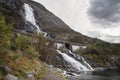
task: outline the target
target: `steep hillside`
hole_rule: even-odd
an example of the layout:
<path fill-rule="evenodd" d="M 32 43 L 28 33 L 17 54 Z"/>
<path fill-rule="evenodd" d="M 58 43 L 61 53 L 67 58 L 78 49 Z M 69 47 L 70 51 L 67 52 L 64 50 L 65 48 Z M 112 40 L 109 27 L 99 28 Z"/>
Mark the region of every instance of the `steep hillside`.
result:
<path fill-rule="evenodd" d="M 54 39 L 65 40 L 65 41 L 69 41 L 81 44 L 83 44 L 87 45 L 87 48 L 81 51 L 77 51 L 80 52 L 81 54 L 81 55 L 85 56 L 87 60 L 92 63 L 94 67 L 99 66 L 110 67 L 114 66 L 118 68 L 118 67 L 120 68 L 119 60 L 120 58 L 119 56 L 120 52 L 119 53 L 120 46 L 119 44 L 115 44 L 109 43 L 99 40 L 95 38 L 91 38 L 83 35 L 79 33 L 74 31 L 59 18 L 49 11 L 41 4 L 34 2 L 30 0 L 0 0 L 0 11 L 5 17 L 7 23 L 13 23 L 14 29 L 15 30 L 19 30 L 25 33 L 32 33 L 36 30 L 34 25 L 29 22 L 25 20 L 25 14 L 24 3 L 26 3 L 30 5 L 34 12 L 37 25 L 39 26 L 41 30 L 47 32 L 50 37 Z M 47 58 L 50 56 L 50 59 L 51 57 L 52 56 L 48 54 Z M 96 65 L 95 65 L 91 62 L 95 62 Z M 53 60 L 51 58 L 51 63 Z M 48 59 L 46 62 L 49 61 Z M 99 65 L 96 64 L 99 63 Z M 112 63 L 110 62 L 113 61 Z M 46 56 L 47 54 L 46 55 L 43 56 Z M 107 56 L 104 56 L 105 55 Z M 94 60 L 95 59 L 97 60 Z M 106 63 L 103 63 L 104 62 Z"/>
<path fill-rule="evenodd" d="M 66 40 L 78 43 L 85 44 L 89 43 L 93 43 L 93 40 L 95 39 L 90 38 L 79 33 L 74 31 L 75 30 L 73 30 L 59 18 L 49 11 L 41 4 L 33 1 L 29 1 L 29 3 L 32 7 L 34 10 L 36 18 L 38 24 L 42 30 L 47 32 L 50 33 L 51 37 L 62 40 Z M 77 37 L 77 41 L 76 39 Z"/>

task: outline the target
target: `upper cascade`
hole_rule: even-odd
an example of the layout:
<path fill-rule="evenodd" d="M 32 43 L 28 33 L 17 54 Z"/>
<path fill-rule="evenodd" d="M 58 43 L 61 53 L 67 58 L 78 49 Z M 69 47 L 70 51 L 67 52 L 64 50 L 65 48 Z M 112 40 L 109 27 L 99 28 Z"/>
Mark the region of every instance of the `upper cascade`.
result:
<path fill-rule="evenodd" d="M 41 31 L 39 27 L 36 23 L 35 17 L 34 16 L 34 12 L 32 8 L 29 4 L 24 3 L 25 15 L 25 20 L 29 22 L 34 25 L 37 29 L 37 32 L 40 33 Z"/>

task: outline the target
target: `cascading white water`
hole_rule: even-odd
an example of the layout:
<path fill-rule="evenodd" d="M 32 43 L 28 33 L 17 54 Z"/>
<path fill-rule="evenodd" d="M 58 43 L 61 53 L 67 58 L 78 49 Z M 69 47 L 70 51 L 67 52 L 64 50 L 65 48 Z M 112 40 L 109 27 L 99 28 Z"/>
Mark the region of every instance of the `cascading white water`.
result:
<path fill-rule="evenodd" d="M 93 68 L 87 63 L 83 57 L 74 53 L 69 50 L 69 53 L 72 55 L 76 58 L 80 60 L 82 60 L 84 65 L 91 70 L 93 70 Z"/>
<path fill-rule="evenodd" d="M 61 52 L 62 51 L 57 50 L 58 53 L 61 54 L 65 61 L 69 63 L 70 64 L 72 64 L 70 65 L 79 71 L 79 72 L 84 71 L 89 71 L 93 70 L 92 67 L 89 66 L 90 67 L 89 69 L 88 66 L 87 66 L 87 67 L 85 66 L 88 65 L 86 62 L 85 61 L 84 59 L 84 63 L 86 63 L 86 64 L 87 65 L 83 65 L 81 62 L 80 62 L 76 60 L 72 57 L 66 54 Z"/>
<path fill-rule="evenodd" d="M 29 22 L 35 26 L 37 28 L 37 32 L 40 33 L 41 31 L 39 27 L 36 23 L 34 15 L 34 12 L 32 8 L 29 4 L 24 3 L 25 15 L 25 20 Z"/>

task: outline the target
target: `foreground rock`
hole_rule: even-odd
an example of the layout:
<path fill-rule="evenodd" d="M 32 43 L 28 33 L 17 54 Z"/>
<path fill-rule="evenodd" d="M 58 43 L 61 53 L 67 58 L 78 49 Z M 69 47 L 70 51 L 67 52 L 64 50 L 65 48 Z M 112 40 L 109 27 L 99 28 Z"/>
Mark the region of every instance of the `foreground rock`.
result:
<path fill-rule="evenodd" d="M 16 76 L 9 74 L 5 76 L 4 80 L 18 80 L 18 78 Z"/>
<path fill-rule="evenodd" d="M 12 73 L 12 71 L 8 66 L 4 65 L 3 67 L 2 65 L 2 69 L 6 71 L 5 72 L 9 73 L 8 74 Z"/>

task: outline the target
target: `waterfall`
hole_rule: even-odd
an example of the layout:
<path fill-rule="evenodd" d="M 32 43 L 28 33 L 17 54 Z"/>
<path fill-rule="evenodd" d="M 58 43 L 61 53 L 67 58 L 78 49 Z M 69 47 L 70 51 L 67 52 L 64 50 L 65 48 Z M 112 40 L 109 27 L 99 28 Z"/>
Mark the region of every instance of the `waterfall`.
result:
<path fill-rule="evenodd" d="M 93 70 L 91 66 L 89 65 L 88 64 L 83 58 L 82 61 L 83 59 L 83 63 L 70 56 L 66 54 L 61 52 L 62 51 L 57 50 L 57 51 L 61 56 L 62 54 L 63 59 L 67 62 L 74 68 L 80 72 L 88 71 L 92 71 Z"/>
<path fill-rule="evenodd" d="M 32 8 L 29 4 L 24 3 L 25 15 L 25 20 L 29 22 L 34 25 L 37 29 L 37 32 L 40 33 L 41 31 L 39 27 L 36 23 L 35 17 L 34 16 L 34 12 Z"/>

